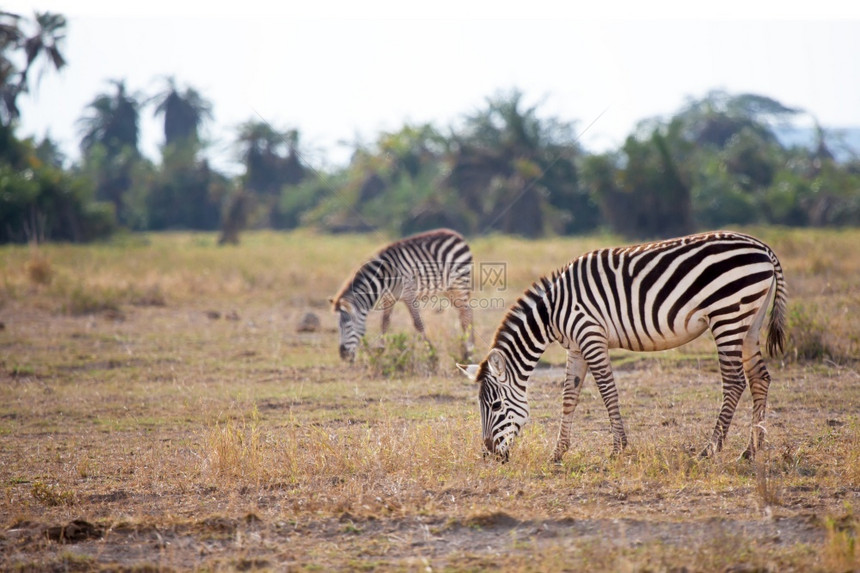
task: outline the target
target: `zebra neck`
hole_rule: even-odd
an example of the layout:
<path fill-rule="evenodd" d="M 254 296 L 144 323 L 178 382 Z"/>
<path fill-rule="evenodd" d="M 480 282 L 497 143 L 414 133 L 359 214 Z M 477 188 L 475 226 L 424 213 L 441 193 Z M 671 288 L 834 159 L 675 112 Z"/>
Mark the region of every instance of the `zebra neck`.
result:
<path fill-rule="evenodd" d="M 524 385 L 534 370 L 540 358 L 550 343 L 556 340 L 555 330 L 550 323 L 550 313 L 551 302 L 548 297 L 546 285 L 542 282 L 537 282 L 524 294 L 510 310 L 496 333 L 493 346 L 503 353 L 516 379 Z"/>
<path fill-rule="evenodd" d="M 385 264 L 381 259 L 373 259 L 364 264 L 354 277 L 350 289 L 354 301 L 359 310 L 365 314 L 376 307 L 382 297 L 391 292 L 388 284 L 390 276 Z"/>

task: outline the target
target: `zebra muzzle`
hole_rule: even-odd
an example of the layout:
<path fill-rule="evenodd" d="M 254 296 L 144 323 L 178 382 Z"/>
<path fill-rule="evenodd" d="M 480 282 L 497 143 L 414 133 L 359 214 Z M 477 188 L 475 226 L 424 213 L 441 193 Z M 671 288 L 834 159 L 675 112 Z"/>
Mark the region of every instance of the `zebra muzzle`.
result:
<path fill-rule="evenodd" d="M 340 345 L 339 350 L 340 358 L 349 362 L 353 362 L 355 358 L 355 352 L 350 350 L 344 345 Z"/>
<path fill-rule="evenodd" d="M 499 442 L 489 438 L 484 440 L 485 450 L 482 456 L 486 459 L 493 458 L 502 463 L 506 463 L 509 459 L 509 450 L 505 449 L 502 453 L 497 448 Z"/>

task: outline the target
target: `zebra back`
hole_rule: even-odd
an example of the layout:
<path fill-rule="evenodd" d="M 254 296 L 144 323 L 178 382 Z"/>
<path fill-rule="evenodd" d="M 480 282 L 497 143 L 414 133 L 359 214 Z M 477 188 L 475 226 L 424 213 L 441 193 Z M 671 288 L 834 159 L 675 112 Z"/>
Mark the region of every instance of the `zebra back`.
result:
<path fill-rule="evenodd" d="M 658 339 L 667 334 L 682 307 L 705 288 L 747 264 L 759 264 L 766 259 L 772 266 L 774 294 L 766 344 L 769 355 L 778 355 L 785 345 L 787 291 L 781 265 L 770 247 L 754 237 L 730 231 L 715 231 L 663 241 L 623 247 L 601 249 L 586 253 L 533 283 L 511 307 L 494 335 L 492 346 L 505 352 L 507 358 L 527 373 L 548 345 L 573 329 L 583 329 L 585 321 L 571 323 L 571 316 L 578 313 L 599 324 L 604 331 L 617 334 L 623 348 L 643 351 L 645 338 Z M 721 250 L 728 253 L 731 249 L 752 250 L 752 254 L 719 260 Z M 695 268 L 699 269 L 698 280 L 692 282 L 685 292 L 672 292 L 682 281 L 691 279 Z M 718 261 L 704 268 L 700 266 L 704 257 L 714 257 Z M 758 275 L 748 277 L 738 274 L 737 282 L 757 279 Z M 710 298 L 719 303 L 719 290 Z"/>
<path fill-rule="evenodd" d="M 405 281 L 409 281 L 419 298 L 451 290 L 471 291 L 473 261 L 470 249 L 462 235 L 450 229 L 438 229 L 407 237 L 387 245 L 364 264 L 346 282 L 332 301 L 335 308 L 345 298 L 367 310 L 378 304 L 382 296 L 389 294 L 397 299 Z"/>

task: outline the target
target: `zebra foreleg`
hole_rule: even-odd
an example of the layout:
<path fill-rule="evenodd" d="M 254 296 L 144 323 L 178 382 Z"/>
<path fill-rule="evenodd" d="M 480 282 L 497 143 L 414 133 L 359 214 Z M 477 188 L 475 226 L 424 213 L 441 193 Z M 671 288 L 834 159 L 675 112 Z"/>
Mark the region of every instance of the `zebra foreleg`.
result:
<path fill-rule="evenodd" d="M 709 442 L 700 454 L 702 458 L 713 456 L 721 450 L 737 406 L 746 384 L 742 365 L 740 344 L 734 343 L 728 344 L 718 344 L 720 369 L 722 381 L 723 402 L 718 417 L 713 434 Z"/>
<path fill-rule="evenodd" d="M 552 461 L 556 463 L 560 462 L 565 452 L 569 449 L 572 431 L 573 416 L 577 405 L 587 369 L 587 365 L 580 352 L 576 351 L 568 351 L 567 358 L 566 374 L 564 382 L 563 393 L 562 415 L 557 443 L 552 456 Z"/>
<path fill-rule="evenodd" d="M 391 317 L 393 310 L 393 304 L 385 306 L 382 313 L 381 328 L 381 332 L 384 336 L 390 327 Z"/>
<path fill-rule="evenodd" d="M 627 438 L 618 403 L 618 394 L 609 360 L 608 348 L 604 342 L 597 350 L 587 350 L 583 346 L 583 353 L 590 354 L 593 358 L 586 360 L 597 385 L 610 419 L 611 430 L 613 435 L 613 446 L 612 455 L 618 455 L 627 445 Z"/>

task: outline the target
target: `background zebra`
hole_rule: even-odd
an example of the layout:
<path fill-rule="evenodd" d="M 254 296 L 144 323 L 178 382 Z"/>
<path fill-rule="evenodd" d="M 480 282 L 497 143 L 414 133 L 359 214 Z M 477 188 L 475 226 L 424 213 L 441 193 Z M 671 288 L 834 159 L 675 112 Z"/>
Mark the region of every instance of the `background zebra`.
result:
<path fill-rule="evenodd" d="M 591 371 L 609 414 L 613 436 L 613 454 L 621 450 L 627 442 L 608 352 L 611 347 L 650 352 L 684 345 L 710 328 L 717 346 L 724 398 L 713 434 L 701 455 L 709 457 L 720 450 L 747 379 L 753 396 L 752 431 L 744 457 L 752 457 L 763 438 L 763 422 L 770 378 L 760 351 L 759 336 L 771 295 L 774 301 L 768 327 L 767 346 L 771 356 L 783 350 L 787 293 L 782 269 L 774 252 L 761 241 L 743 234 L 722 231 L 693 235 L 672 240 L 589 252 L 533 284 L 511 308 L 495 334 L 491 350 L 483 363 L 460 368 L 480 384 L 479 397 L 484 445 L 489 452 L 507 459 L 511 442 L 528 419 L 527 380 L 546 347 L 555 340 L 568 350 L 561 425 L 553 459 L 558 462 L 569 447 L 573 415 L 587 370 Z"/>
<path fill-rule="evenodd" d="M 339 350 L 342 359 L 354 361 L 357 346 L 366 329 L 367 314 L 372 310 L 382 310 L 382 334 L 388 330 L 392 311 L 396 301 L 403 301 L 409 310 L 416 330 L 427 338 L 419 311 L 419 302 L 435 295 L 445 296 L 457 310 L 465 338 L 465 354 L 469 357 L 474 347 L 474 336 L 472 326 L 472 310 L 470 304 L 473 259 L 469 246 L 461 235 L 449 229 L 440 229 L 411 236 L 386 246 L 369 261 L 360 267 L 331 301 L 335 312 L 339 314 L 340 345 Z"/>

